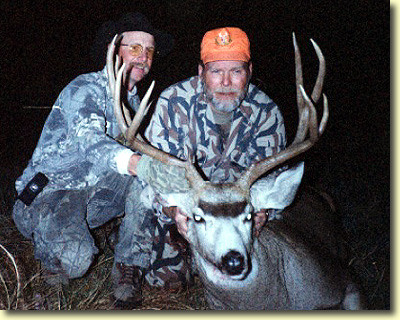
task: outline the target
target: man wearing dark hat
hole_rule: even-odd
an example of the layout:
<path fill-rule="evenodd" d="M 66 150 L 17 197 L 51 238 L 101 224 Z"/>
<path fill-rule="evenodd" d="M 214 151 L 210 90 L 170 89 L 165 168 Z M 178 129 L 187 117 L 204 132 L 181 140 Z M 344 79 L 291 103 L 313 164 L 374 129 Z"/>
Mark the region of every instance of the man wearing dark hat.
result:
<path fill-rule="evenodd" d="M 35 257 L 42 262 L 48 284 L 65 283 L 70 279 L 84 276 L 98 251 L 89 230 L 95 228 L 125 213 L 119 231 L 112 274 L 115 286 L 114 294 L 117 306 L 133 308 L 141 301 L 141 280 L 144 268 L 149 266 L 152 246 L 153 214 L 143 207 L 138 199 L 143 186 L 130 169 L 133 162 L 135 168 L 140 157 L 114 139 L 121 133 L 114 115 L 107 73 L 105 66 L 101 71 L 80 75 L 65 87 L 57 99 L 46 121 L 40 138 L 32 157 L 23 173 L 16 181 L 18 196 L 13 212 L 14 221 L 20 232 L 34 243 Z M 149 73 L 156 51 L 165 56 L 172 47 L 173 37 L 154 28 L 142 14 L 135 13 L 126 15 L 117 21 L 104 24 L 96 37 L 94 52 L 104 65 L 107 46 L 116 34 L 123 35 L 116 51 L 126 67 L 123 77 L 123 85 L 126 91 L 125 101 L 135 112 L 140 102 L 135 85 Z"/>

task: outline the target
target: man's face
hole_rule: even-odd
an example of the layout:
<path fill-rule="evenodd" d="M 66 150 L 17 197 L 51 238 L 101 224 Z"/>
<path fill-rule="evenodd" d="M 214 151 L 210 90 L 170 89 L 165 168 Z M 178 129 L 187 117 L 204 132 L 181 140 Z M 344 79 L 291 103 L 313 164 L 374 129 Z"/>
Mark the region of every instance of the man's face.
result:
<path fill-rule="evenodd" d="M 153 56 L 155 48 L 155 44 L 154 37 L 148 33 L 140 31 L 132 31 L 128 32 L 124 32 L 118 54 L 122 60 L 126 65 L 124 76 L 124 83 L 127 89 L 131 91 L 137 82 L 138 82 L 144 78 L 150 70 L 153 60 Z"/>
<path fill-rule="evenodd" d="M 240 105 L 246 95 L 249 81 L 251 76 L 252 68 L 252 64 L 240 61 L 216 61 L 207 63 L 204 67 L 199 66 L 199 74 L 202 79 L 206 98 L 210 102 L 212 107 L 218 111 L 223 112 L 231 112 Z"/>

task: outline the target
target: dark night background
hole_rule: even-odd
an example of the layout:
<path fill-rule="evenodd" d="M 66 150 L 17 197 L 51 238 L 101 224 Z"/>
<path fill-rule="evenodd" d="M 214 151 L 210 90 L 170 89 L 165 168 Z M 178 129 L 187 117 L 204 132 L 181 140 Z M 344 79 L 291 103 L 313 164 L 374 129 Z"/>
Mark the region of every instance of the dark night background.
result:
<path fill-rule="evenodd" d="M 2 203 L 11 207 L 13 182 L 22 172 L 33 151 L 49 109 L 32 109 L 25 106 L 51 106 L 64 86 L 79 74 L 96 70 L 88 54 L 97 30 L 104 21 L 117 18 L 126 11 L 140 11 L 147 15 L 157 27 L 173 34 L 176 43 L 173 52 L 166 58 L 155 63 L 149 76 L 139 89 L 146 87 L 152 79 L 156 79 L 156 97 L 167 86 L 197 73 L 200 41 L 206 31 L 219 26 L 239 26 L 247 32 L 251 41 L 254 73 L 252 82 L 259 85 L 282 108 L 290 141 L 298 118 L 295 103 L 294 61 L 291 34 L 296 33 L 303 59 L 306 89 L 314 84 L 318 63 L 309 39 L 313 38 L 321 47 L 327 62 L 327 73 L 324 92 L 328 95 L 331 112 L 327 130 L 320 142 L 307 156 L 306 181 L 322 188 L 332 194 L 342 214 L 344 225 L 355 243 L 353 267 L 358 268 L 357 259 L 366 263 L 360 265 L 364 285 L 374 291 L 372 299 L 379 309 L 389 309 L 390 248 L 390 18 L 397 15 L 397 11 L 389 6 L 389 1 L 294 1 L 232 0 L 228 1 L 172 0 L 161 2 L 156 0 L 128 1 L 9 1 L 1 1 L 1 105 L 0 153 L 1 159 L 1 184 L 8 184 L 2 188 Z"/>

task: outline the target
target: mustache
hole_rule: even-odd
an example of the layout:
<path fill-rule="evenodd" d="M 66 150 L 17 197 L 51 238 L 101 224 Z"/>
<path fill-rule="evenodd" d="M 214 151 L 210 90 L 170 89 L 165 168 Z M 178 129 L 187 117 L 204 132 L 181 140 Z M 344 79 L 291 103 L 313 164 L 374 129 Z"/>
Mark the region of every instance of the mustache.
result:
<path fill-rule="evenodd" d="M 146 63 L 131 62 L 129 65 L 129 70 L 131 70 L 133 68 L 144 69 L 148 71 L 150 68 L 148 64 Z"/>
<path fill-rule="evenodd" d="M 222 87 L 223 88 L 219 88 L 215 90 L 215 93 L 240 93 L 240 90 L 233 88 L 228 88 L 230 87 L 226 88 Z"/>

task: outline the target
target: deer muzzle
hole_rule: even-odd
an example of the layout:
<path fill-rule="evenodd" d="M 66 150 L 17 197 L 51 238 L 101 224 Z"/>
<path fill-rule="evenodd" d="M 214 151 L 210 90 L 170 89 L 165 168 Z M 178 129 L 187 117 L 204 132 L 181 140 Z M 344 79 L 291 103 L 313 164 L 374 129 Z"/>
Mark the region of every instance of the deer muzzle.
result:
<path fill-rule="evenodd" d="M 236 276 L 242 274 L 245 268 L 245 257 L 239 252 L 234 250 L 230 250 L 226 255 L 222 257 L 222 269 L 228 274 L 232 276 Z"/>

